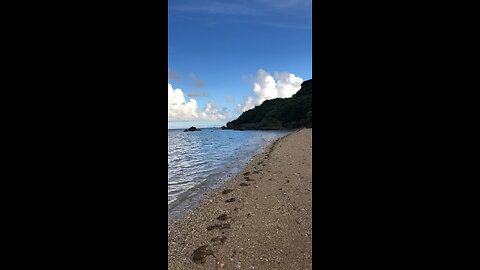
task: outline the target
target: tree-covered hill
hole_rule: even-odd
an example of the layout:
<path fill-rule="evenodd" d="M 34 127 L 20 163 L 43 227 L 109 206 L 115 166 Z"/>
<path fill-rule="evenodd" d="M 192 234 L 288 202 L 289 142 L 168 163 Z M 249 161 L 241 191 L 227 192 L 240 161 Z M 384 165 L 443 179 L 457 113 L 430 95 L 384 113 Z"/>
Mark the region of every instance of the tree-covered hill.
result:
<path fill-rule="evenodd" d="M 266 130 L 273 129 L 284 129 L 304 127 L 312 127 L 312 79 L 303 82 L 299 91 L 290 98 L 278 98 L 264 101 L 261 105 L 254 108 L 243 113 L 237 119 L 227 123 L 227 129 L 262 129 Z"/>

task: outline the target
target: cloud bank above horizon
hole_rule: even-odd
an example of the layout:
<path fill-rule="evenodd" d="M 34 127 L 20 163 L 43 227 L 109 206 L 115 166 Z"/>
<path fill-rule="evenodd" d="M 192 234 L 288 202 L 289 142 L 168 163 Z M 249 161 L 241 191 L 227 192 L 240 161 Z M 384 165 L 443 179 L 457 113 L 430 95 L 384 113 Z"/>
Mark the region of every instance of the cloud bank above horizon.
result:
<path fill-rule="evenodd" d="M 191 98 L 187 102 L 183 92 L 180 88 L 174 89 L 172 84 L 168 83 L 168 121 L 171 122 L 194 121 L 217 121 L 231 119 L 231 115 L 226 108 L 219 109 L 221 108 L 214 102 L 207 103 L 203 110 L 199 108 L 195 99 Z"/>
<path fill-rule="evenodd" d="M 287 98 L 292 96 L 299 90 L 304 79 L 296 76 L 295 74 L 287 72 L 276 72 L 272 75 L 263 69 L 258 69 L 256 76 L 251 76 L 250 79 L 252 86 L 252 95 L 243 97 L 244 103 L 238 103 L 230 110 L 225 107 L 221 108 L 217 103 L 213 101 L 206 104 L 203 109 L 200 109 L 195 98 L 190 95 L 188 102 L 185 96 L 184 91 L 179 88 L 174 89 L 173 85 L 169 81 L 168 86 L 168 122 L 206 121 L 217 122 L 222 121 L 227 122 L 235 119 L 242 113 L 259 105 L 266 100 L 277 98 Z M 227 101 L 233 101 L 234 97 L 235 96 L 227 96 Z"/>

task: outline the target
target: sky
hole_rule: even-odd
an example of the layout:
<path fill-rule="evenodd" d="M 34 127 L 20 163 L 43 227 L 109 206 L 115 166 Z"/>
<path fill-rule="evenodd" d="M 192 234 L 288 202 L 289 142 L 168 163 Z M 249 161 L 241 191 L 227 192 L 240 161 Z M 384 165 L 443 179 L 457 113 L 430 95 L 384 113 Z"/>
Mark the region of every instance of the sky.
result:
<path fill-rule="evenodd" d="M 266 99 L 291 97 L 299 89 L 302 82 L 312 78 L 312 0 L 168 0 L 168 128 L 187 128 L 191 126 L 202 128 L 223 126 L 229 121 L 236 119 L 241 113 L 258 105 Z"/>

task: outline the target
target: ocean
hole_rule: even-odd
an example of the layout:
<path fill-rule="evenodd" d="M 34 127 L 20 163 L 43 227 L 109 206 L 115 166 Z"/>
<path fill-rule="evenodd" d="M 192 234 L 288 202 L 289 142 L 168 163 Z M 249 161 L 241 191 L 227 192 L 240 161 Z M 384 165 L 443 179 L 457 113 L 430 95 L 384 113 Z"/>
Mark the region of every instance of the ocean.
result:
<path fill-rule="evenodd" d="M 290 133 L 290 131 L 258 131 L 248 130 L 244 131 L 224 130 L 217 128 L 208 128 L 193 132 L 186 132 L 182 129 L 168 129 L 168 220 L 169 224 L 189 211 L 210 191 L 218 187 L 232 176 L 241 171 L 252 157 L 262 151 L 271 142 Z"/>

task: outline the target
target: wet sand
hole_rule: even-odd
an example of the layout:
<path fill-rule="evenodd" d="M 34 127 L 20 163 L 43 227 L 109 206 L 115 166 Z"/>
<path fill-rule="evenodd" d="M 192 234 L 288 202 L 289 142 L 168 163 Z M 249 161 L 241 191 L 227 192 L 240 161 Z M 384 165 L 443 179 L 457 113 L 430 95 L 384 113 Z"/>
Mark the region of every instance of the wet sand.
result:
<path fill-rule="evenodd" d="M 169 227 L 168 244 L 168 269 L 312 269 L 312 139 L 312 129 L 302 129 L 276 141 L 263 153 L 255 157 L 243 171 L 215 191 L 187 216 L 177 221 Z"/>

